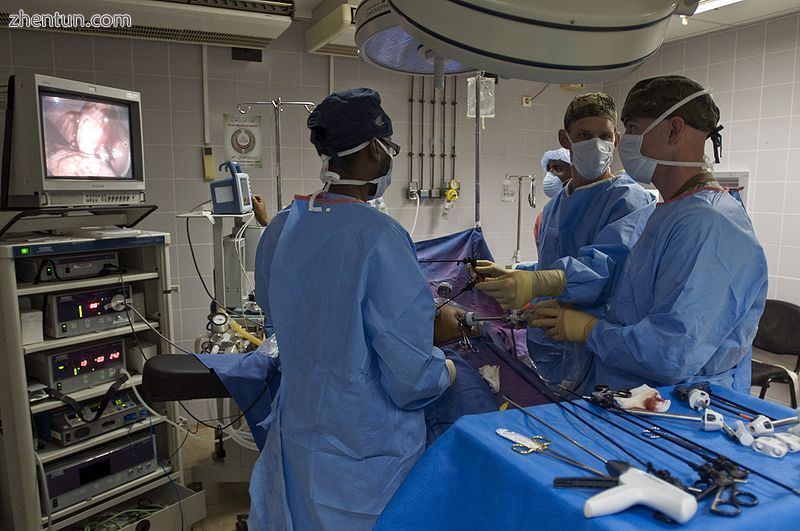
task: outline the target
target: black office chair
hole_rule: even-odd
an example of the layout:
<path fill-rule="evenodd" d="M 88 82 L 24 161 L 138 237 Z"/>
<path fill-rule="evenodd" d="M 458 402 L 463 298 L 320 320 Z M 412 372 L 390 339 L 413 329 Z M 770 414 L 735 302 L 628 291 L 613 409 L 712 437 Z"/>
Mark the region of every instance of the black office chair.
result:
<path fill-rule="evenodd" d="M 783 383 L 789 385 L 792 408 L 797 408 L 798 396 L 798 373 L 800 373 L 800 306 L 787 302 L 775 300 L 767 300 L 764 312 L 760 320 L 758 331 L 753 342 L 753 346 L 771 353 L 796 356 L 797 360 L 793 372 L 783 367 L 752 360 L 752 385 L 761 387 L 760 398 L 764 398 L 768 389 L 772 383 Z"/>

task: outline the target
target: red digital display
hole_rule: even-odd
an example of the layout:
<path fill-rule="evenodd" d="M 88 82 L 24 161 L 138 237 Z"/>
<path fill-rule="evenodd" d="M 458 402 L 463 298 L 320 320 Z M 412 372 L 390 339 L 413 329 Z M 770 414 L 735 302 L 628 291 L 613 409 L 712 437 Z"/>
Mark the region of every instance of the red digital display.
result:
<path fill-rule="evenodd" d="M 114 352 L 109 354 L 109 360 L 115 360 L 120 358 L 120 352 Z"/>
<path fill-rule="evenodd" d="M 94 361 L 99 364 L 104 362 L 105 360 L 105 356 L 98 356 Z"/>
<path fill-rule="evenodd" d="M 91 310 L 95 310 L 99 308 L 100 306 L 100 302 L 94 301 L 96 302 L 91 302 L 88 304 L 88 308 Z"/>
<path fill-rule="evenodd" d="M 80 367 L 87 367 L 88 365 L 88 360 L 84 360 L 86 359 L 80 361 Z"/>

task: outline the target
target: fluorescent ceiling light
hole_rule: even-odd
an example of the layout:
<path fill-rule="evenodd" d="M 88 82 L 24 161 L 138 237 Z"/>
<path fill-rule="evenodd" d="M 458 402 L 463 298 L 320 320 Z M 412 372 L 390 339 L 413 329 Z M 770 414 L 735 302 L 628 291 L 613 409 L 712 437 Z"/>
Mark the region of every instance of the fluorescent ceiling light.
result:
<path fill-rule="evenodd" d="M 701 0 L 694 14 L 698 14 L 729 5 L 743 1 L 741 0 Z"/>

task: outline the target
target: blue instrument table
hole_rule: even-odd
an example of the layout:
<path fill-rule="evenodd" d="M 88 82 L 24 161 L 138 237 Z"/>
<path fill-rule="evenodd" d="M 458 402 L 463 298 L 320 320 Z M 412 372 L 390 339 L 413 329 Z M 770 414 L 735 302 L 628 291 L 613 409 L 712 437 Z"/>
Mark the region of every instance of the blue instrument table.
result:
<path fill-rule="evenodd" d="M 497 435 L 495 429 L 506 428 L 527 436 L 542 435 L 552 440 L 552 448 L 592 467 L 604 470 L 603 464 L 518 410 L 507 411 L 462 417 L 425 452 L 381 515 L 375 528 L 380 530 L 509 529 L 559 529 L 563 530 L 590 529 L 629 530 L 656 529 L 800 529 L 800 497 L 753 474 L 739 489 L 755 494 L 761 500 L 756 507 L 741 507 L 741 515 L 734 517 L 712 515 L 709 510 L 713 495 L 699 502 L 695 517 L 683 526 L 655 520 L 652 509 L 639 505 L 618 514 L 590 519 L 583 517 L 583 502 L 600 491 L 584 489 L 556 489 L 551 485 L 555 477 L 595 476 L 542 454 L 521 455 L 511 450 L 511 442 Z M 659 418 L 656 423 L 794 488 L 800 488 L 800 453 L 787 454 L 782 460 L 764 456 L 738 444 L 722 432 L 703 432 L 699 423 Z M 625 446 L 636 456 L 668 470 L 687 485 L 698 478 L 688 465 L 569 404 L 564 404 Z M 527 408 L 530 412 L 558 428 L 607 459 L 631 461 L 623 452 L 553 404 Z M 712 386 L 712 392 L 777 419 L 793 416 L 791 409 L 728 390 Z M 671 388 L 660 389 L 663 397 L 673 401 L 669 412 L 698 415 L 670 395 Z M 665 440 L 655 440 L 656 444 L 701 464 L 701 458 Z M 639 435 L 643 429 L 603 411 L 604 416 Z M 579 406 L 600 410 L 584 401 L 578 401 Z M 721 411 L 729 424 L 733 422 L 732 414 Z"/>

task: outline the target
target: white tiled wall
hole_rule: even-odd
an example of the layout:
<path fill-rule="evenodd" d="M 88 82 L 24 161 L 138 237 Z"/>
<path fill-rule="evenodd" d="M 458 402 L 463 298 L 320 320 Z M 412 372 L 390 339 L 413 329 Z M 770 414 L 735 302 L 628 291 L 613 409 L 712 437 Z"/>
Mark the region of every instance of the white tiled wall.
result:
<path fill-rule="evenodd" d="M 11 72 L 34 72 L 134 89 L 142 93 L 148 196 L 160 209 L 143 223 L 145 228 L 169 231 L 173 236 L 173 277 L 182 289 L 174 304 L 177 310 L 176 335 L 185 348 L 204 327 L 209 305 L 192 263 L 183 220 L 177 221 L 174 214 L 186 211 L 209 198 L 208 185 L 203 182 L 200 150 L 203 140 L 201 46 L 0 29 L 0 77 L 6 78 Z M 502 79 L 496 88 L 496 118 L 486 120 L 482 135 L 481 166 L 482 227 L 498 261 L 509 261 L 515 248 L 516 205 L 499 202 L 504 174 L 542 174 L 539 163 L 543 150 L 558 148 L 555 131 L 560 127 L 564 109 L 575 94 L 550 85 L 529 108 L 521 108 L 521 95 L 535 95 L 545 84 Z M 329 57 L 302 53 L 303 24 L 298 22 L 265 51 L 262 64 L 231 61 L 229 48 L 208 47 L 208 78 L 211 137 L 219 163 L 224 156 L 222 114 L 234 112 L 238 101 L 277 99 L 321 101 L 329 92 Z M 466 80 L 458 79 L 456 176 L 462 183 L 462 196 L 447 220 L 441 217 L 442 202 L 422 202 L 414 238 L 418 240 L 459 231 L 474 226 L 474 121 L 466 118 Z M 336 58 L 333 65 L 333 89 L 366 85 L 379 91 L 395 127 L 395 140 L 408 152 L 409 78 L 380 70 L 354 59 Z M 284 203 L 296 193 L 310 193 L 319 188 L 319 159 L 309 143 L 303 109 L 287 108 L 282 119 L 282 167 Z M 261 108 L 264 135 L 263 168 L 249 170 L 255 191 L 263 194 L 271 211 L 275 210 L 274 141 L 272 108 Z M 393 184 L 386 195 L 390 213 L 410 230 L 414 218 L 415 204 L 405 199 L 409 161 L 404 153 L 394 161 Z M 201 272 L 211 287 L 211 234 L 206 222 L 192 221 L 192 237 Z M 536 260 L 532 234 L 534 219 L 547 200 L 538 190 L 536 210 L 524 205 L 522 255 L 524 260 Z M 424 135 L 428 142 L 430 111 L 426 104 Z M 451 113 L 448 109 L 447 150 L 449 155 Z M 427 159 L 424 174 L 430 179 Z M 435 173 L 437 180 L 440 174 L 437 162 Z M 415 107 L 415 123 L 419 115 Z"/>

